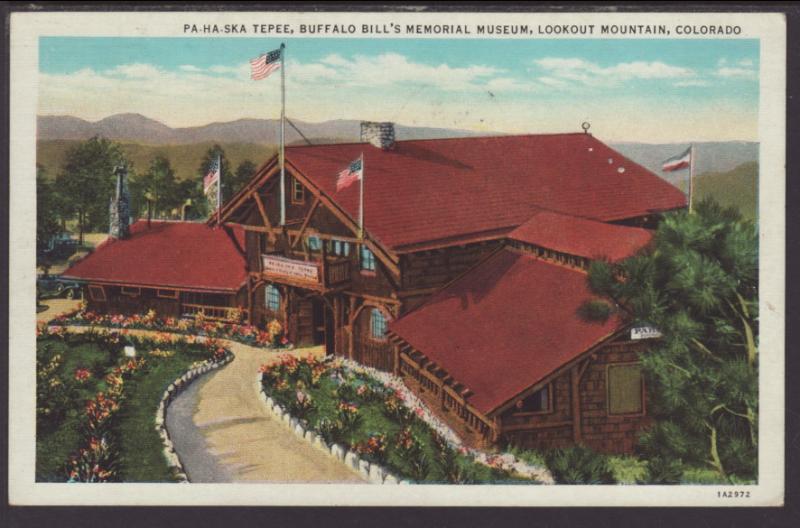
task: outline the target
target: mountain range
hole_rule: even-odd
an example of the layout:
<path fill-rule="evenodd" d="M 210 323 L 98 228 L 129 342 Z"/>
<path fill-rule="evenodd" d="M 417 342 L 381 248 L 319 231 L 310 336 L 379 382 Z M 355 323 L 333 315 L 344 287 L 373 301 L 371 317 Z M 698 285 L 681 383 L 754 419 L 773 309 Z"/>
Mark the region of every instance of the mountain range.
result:
<path fill-rule="evenodd" d="M 279 139 L 279 121 L 275 119 L 241 119 L 229 122 L 212 123 L 202 126 L 174 128 L 139 114 L 114 114 L 95 123 L 71 116 L 37 116 L 37 139 L 39 143 L 83 140 L 97 135 L 121 142 L 162 146 L 204 143 L 274 145 Z M 695 143 L 696 174 L 728 171 L 744 163 L 758 160 L 758 143 L 741 141 Z M 653 144 L 634 142 L 610 142 L 611 146 L 627 157 L 674 183 L 680 184 L 688 178 L 688 170 L 666 174 L 660 171 L 662 162 L 687 148 L 688 144 Z M 292 120 L 299 130 L 314 143 L 359 141 L 360 121 L 338 119 L 316 123 Z M 503 134 L 455 129 L 408 126 L 396 124 L 396 139 L 425 139 Z M 303 138 L 292 126 L 286 125 L 286 140 L 288 144 L 303 142 Z"/>

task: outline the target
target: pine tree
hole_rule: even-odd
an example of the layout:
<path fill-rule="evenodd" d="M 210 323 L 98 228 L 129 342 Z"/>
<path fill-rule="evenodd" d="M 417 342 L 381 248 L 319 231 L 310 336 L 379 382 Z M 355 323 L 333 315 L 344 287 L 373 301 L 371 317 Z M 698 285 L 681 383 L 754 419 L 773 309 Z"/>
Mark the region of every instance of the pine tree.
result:
<path fill-rule="evenodd" d="M 648 391 L 648 410 L 655 423 L 641 438 L 641 454 L 649 459 L 653 478 L 658 481 L 678 481 L 682 466 L 703 467 L 716 471 L 722 480 L 755 480 L 757 467 L 758 379 L 758 312 L 758 260 L 757 229 L 734 209 L 724 209 L 712 201 L 703 201 L 692 214 L 685 211 L 667 215 L 657 229 L 650 250 L 615 264 L 598 260 L 590 266 L 589 285 L 596 294 L 609 301 L 609 309 L 621 311 L 633 324 L 645 324 L 657 328 L 663 335 L 641 359 Z M 595 307 L 585 313 L 601 313 L 594 300 Z"/>

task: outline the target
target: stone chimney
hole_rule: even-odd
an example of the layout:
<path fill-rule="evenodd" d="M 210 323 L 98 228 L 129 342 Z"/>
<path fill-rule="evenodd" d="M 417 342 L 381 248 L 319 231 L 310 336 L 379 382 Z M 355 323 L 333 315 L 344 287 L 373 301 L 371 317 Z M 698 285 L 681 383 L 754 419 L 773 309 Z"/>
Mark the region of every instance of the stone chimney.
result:
<path fill-rule="evenodd" d="M 109 209 L 110 217 L 110 224 L 109 233 L 110 237 L 117 239 L 123 239 L 129 237 L 130 211 L 130 197 L 128 192 L 126 180 L 127 176 L 127 168 L 124 164 L 115 167 L 114 172 L 116 176 L 115 196 L 111 200 Z"/>
<path fill-rule="evenodd" d="M 394 148 L 395 144 L 395 136 L 394 123 L 390 122 L 361 122 L 361 141 L 365 141 L 383 150 L 390 150 Z"/>

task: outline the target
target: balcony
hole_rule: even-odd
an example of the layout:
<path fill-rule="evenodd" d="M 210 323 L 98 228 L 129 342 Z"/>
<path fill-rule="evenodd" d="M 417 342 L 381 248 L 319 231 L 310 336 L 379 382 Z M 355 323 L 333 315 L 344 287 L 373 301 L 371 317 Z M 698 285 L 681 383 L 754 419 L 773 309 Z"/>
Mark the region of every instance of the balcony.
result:
<path fill-rule="evenodd" d="M 316 261 L 308 261 L 291 258 L 276 254 L 263 254 L 262 259 L 262 274 L 267 280 L 315 290 L 324 290 L 345 288 L 349 285 L 351 277 L 351 258 L 326 257 Z"/>

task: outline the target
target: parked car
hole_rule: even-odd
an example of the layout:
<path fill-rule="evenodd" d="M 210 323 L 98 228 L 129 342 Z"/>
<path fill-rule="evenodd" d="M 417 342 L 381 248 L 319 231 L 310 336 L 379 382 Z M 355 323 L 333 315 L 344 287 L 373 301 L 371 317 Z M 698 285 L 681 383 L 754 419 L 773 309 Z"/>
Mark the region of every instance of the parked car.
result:
<path fill-rule="evenodd" d="M 62 233 L 50 239 L 46 246 L 40 248 L 40 254 L 45 257 L 52 259 L 66 259 L 75 253 L 79 246 L 79 241 L 71 236 L 69 233 Z"/>
<path fill-rule="evenodd" d="M 37 279 L 37 298 L 41 299 L 52 298 L 65 298 L 72 299 L 81 297 L 81 285 L 76 281 L 63 278 L 57 275 L 44 276 L 40 275 Z"/>

